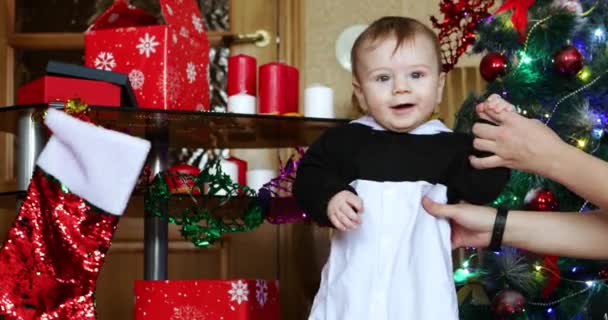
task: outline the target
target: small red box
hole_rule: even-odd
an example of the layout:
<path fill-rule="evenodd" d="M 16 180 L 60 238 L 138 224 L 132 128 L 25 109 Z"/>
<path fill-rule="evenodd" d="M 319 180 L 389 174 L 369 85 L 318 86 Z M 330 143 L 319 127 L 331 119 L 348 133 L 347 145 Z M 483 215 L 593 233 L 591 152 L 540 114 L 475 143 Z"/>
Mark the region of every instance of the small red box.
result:
<path fill-rule="evenodd" d="M 147 320 L 212 319 L 235 320 L 280 320 L 280 310 L 278 294 L 278 280 L 262 280 L 236 279 L 234 280 L 177 280 L 163 281 L 139 280 L 135 282 L 135 320 Z"/>
<path fill-rule="evenodd" d="M 89 105 L 106 106 L 120 106 L 121 102 L 121 88 L 117 85 L 101 81 L 79 79 L 50 76 L 43 76 L 20 87 L 17 92 L 17 104 L 31 104 L 55 102 L 56 101 L 65 102 L 69 99 L 73 99 L 78 98 Z"/>
<path fill-rule="evenodd" d="M 166 183 L 170 193 L 173 194 L 189 194 L 198 195 L 202 192 L 197 186 L 195 189 L 194 181 L 195 177 L 199 175 L 201 171 L 199 168 L 183 163 L 179 164 L 167 169 L 165 177 Z"/>
<path fill-rule="evenodd" d="M 90 27 L 85 33 L 85 66 L 123 73 L 128 75 L 139 106 L 145 108 L 188 110 L 209 110 L 208 69 L 209 65 L 209 43 L 199 8 L 194 0 L 159 0 L 166 24 L 157 24 L 155 18 L 144 11 L 130 5 L 125 0 L 116 0 Z"/>

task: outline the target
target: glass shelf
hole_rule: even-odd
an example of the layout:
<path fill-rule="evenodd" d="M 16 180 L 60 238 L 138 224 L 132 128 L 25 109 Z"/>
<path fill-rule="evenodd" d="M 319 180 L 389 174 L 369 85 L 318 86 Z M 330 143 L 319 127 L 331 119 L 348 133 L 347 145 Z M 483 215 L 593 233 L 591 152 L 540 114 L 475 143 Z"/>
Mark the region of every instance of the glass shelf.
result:
<path fill-rule="evenodd" d="M 213 211 L 215 215 L 225 218 L 238 218 L 250 201 L 256 201 L 256 198 L 241 197 L 237 197 L 231 199 L 224 205 Z M 278 213 L 293 215 L 297 213 L 292 212 L 298 208 L 293 197 L 284 197 L 282 198 L 272 198 L 270 203 L 268 215 L 274 216 Z M 0 192 L 0 210 L 7 210 L 10 212 L 15 212 L 17 200 L 21 200 L 26 196 L 26 191 L 12 191 L 8 192 Z M 144 198 L 143 193 L 139 192 L 133 194 L 124 213 L 125 217 L 144 217 Z M 182 212 L 186 208 L 194 206 L 194 202 L 189 195 L 173 195 L 169 201 L 170 213 L 175 214 Z M 208 206 L 212 208 L 218 205 L 220 198 L 209 199 Z M 194 196 L 200 202 L 200 196 Z"/>
<path fill-rule="evenodd" d="M 167 135 L 169 147 L 204 148 L 278 148 L 310 145 L 325 129 L 349 122 L 349 119 L 329 119 L 286 116 L 237 114 L 231 113 L 201 112 L 149 109 L 132 109 L 113 107 L 91 106 L 90 116 L 93 122 L 107 128 L 144 138 L 151 133 Z M 14 106 L 0 108 L 0 132 L 17 133 L 17 124 L 20 117 L 27 116 L 34 110 L 47 108 L 47 104 Z"/>

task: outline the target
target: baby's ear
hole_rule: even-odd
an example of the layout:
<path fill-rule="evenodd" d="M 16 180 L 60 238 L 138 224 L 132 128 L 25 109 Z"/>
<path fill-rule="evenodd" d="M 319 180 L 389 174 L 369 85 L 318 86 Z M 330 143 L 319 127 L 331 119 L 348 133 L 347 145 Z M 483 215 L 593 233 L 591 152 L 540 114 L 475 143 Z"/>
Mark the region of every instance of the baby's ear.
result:
<path fill-rule="evenodd" d="M 353 93 L 351 97 L 351 102 L 353 106 L 359 109 L 363 112 L 365 113 L 367 112 L 367 108 L 365 104 L 365 101 L 362 90 L 360 85 L 356 79 L 353 79 L 352 86 L 353 84 Z"/>

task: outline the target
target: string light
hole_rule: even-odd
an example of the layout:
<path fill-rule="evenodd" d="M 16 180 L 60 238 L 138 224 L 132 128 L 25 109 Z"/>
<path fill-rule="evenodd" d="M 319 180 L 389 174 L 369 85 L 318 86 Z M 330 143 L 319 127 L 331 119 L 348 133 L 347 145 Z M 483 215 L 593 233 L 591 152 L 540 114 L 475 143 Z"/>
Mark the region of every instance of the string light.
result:
<path fill-rule="evenodd" d="M 606 39 L 606 35 L 604 30 L 600 26 L 600 28 L 595 29 L 595 31 L 593 32 L 595 40 L 598 42 L 604 42 Z"/>
<path fill-rule="evenodd" d="M 551 120 L 552 116 L 556 112 L 559 105 L 571 97 L 576 95 L 581 92 L 595 84 L 597 81 L 607 73 L 608 73 L 608 70 L 606 70 L 603 72 L 588 83 L 583 86 L 572 92 L 571 92 L 560 99 L 559 100 L 554 106 L 551 112 L 551 113 L 544 115 L 547 119 L 545 122 L 546 126 Z"/>
<path fill-rule="evenodd" d="M 577 147 L 581 149 L 584 149 L 586 147 L 587 143 L 587 139 L 581 138 L 583 139 L 578 139 L 577 142 Z"/>
<path fill-rule="evenodd" d="M 591 76 L 591 71 L 589 67 L 585 65 L 577 75 L 578 78 L 583 81 L 587 82 Z"/>
<path fill-rule="evenodd" d="M 604 133 L 604 132 L 603 128 L 599 127 L 594 127 L 592 130 L 592 137 L 597 140 L 601 139 L 603 137 Z"/>

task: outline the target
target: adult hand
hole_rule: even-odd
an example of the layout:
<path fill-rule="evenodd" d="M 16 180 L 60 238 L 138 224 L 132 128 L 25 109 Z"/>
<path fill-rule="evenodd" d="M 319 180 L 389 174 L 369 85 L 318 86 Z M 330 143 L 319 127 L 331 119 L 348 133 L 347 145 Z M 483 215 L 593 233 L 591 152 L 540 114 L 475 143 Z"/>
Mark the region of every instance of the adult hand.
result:
<path fill-rule="evenodd" d="M 436 217 L 449 219 L 452 227 L 451 234 L 452 248 L 467 247 L 487 247 L 489 244 L 496 214 L 496 209 L 489 207 L 480 206 L 462 203 L 460 204 L 442 204 L 432 201 L 429 197 L 424 197 L 422 201 L 423 206 L 427 212 Z"/>
<path fill-rule="evenodd" d="M 497 124 L 496 126 L 482 123 L 478 123 L 473 126 L 473 132 L 476 137 L 473 142 L 474 148 L 492 153 L 494 155 L 481 158 L 473 156 L 470 157 L 471 164 L 476 168 L 481 169 L 497 167 L 507 167 L 513 169 L 521 170 L 543 175 L 549 174 L 553 160 L 560 156 L 562 148 L 567 146 L 552 130 L 538 120 L 530 119 L 524 117 L 515 112 L 505 111 L 505 106 L 509 104 L 497 95 L 492 103 L 486 102 L 477 106 L 477 112 L 481 117 Z"/>

